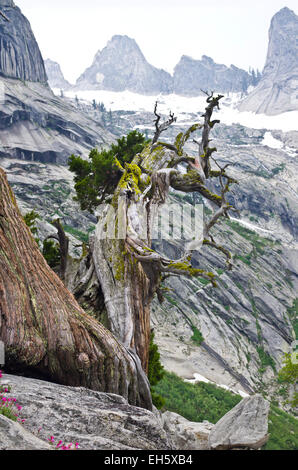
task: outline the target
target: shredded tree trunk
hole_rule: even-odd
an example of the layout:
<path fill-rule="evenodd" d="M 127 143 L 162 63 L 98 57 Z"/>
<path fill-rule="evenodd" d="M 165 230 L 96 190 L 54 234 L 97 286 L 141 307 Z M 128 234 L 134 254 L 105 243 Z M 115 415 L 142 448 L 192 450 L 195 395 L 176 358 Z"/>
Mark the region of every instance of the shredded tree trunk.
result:
<path fill-rule="evenodd" d="M 192 254 L 195 248 L 187 250 L 180 260 L 171 260 L 152 249 L 152 230 L 156 208 L 165 203 L 170 188 L 186 192 L 198 192 L 216 208 L 211 218 L 204 226 L 202 244 L 221 251 L 227 260 L 227 269 L 231 269 L 231 256 L 227 249 L 217 244 L 209 232 L 221 216 L 228 217 L 228 211 L 235 210 L 226 200 L 226 194 L 229 190 L 229 185 L 237 182 L 226 174 L 226 167 L 222 168 L 217 164 L 216 170 L 211 170 L 210 159 L 216 148 L 209 148 L 209 131 L 219 120 L 211 121 L 213 109 L 217 107 L 222 95 L 214 98 L 212 93 L 207 99 L 203 124 L 195 124 L 184 133 L 180 133 L 173 145 L 158 141 L 161 132 L 175 121 L 174 115 L 170 114 L 170 119 L 159 126 L 160 117 L 157 113 L 155 105 L 156 125 L 155 140 L 142 153 L 137 155 L 131 163 L 126 163 L 123 169 L 116 158 L 116 164 L 122 172 L 122 177 L 114 194 L 112 204 L 100 213 L 94 237 L 90 246 L 93 265 L 89 270 L 89 278 L 95 271 L 101 287 L 101 293 L 104 297 L 107 326 L 126 348 L 130 349 L 136 357 L 140 358 L 144 371 L 148 373 L 148 365 L 150 330 L 150 305 L 155 293 L 159 294 L 159 289 L 162 278 L 171 274 L 189 276 L 202 276 L 216 285 L 214 274 L 200 269 L 194 269 L 191 264 Z M 183 146 L 193 132 L 202 127 L 202 135 L 197 158 L 184 153 Z M 212 193 L 206 185 L 207 178 L 218 178 L 221 190 L 220 194 Z M 114 236 L 109 231 L 113 224 L 119 228 L 119 221 L 125 221 L 125 233 L 122 239 L 117 239 L 117 227 Z M 178 170 L 179 163 L 188 163 L 187 173 Z"/>
<path fill-rule="evenodd" d="M 4 342 L 6 355 L 5 368 L 7 372 L 19 373 L 47 379 L 66 385 L 83 386 L 96 390 L 119 394 L 128 399 L 130 403 L 150 409 L 152 405 L 148 381 L 137 355 L 124 346 L 129 342 L 120 342 L 98 321 L 85 313 L 59 278 L 48 266 L 19 211 L 12 191 L 7 181 L 4 171 L 0 168 L 0 340 Z M 144 300 L 139 296 L 138 305 Z"/>

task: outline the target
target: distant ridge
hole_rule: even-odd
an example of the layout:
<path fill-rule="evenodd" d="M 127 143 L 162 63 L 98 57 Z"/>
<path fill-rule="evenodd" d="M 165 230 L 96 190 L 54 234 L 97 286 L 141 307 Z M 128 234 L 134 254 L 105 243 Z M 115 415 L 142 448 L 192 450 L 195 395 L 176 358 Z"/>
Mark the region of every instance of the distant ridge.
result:
<path fill-rule="evenodd" d="M 229 67 L 217 64 L 210 58 L 203 56 L 200 62 L 184 55 L 175 68 L 174 77 L 164 70 L 155 68 L 147 62 L 135 40 L 125 36 L 116 35 L 110 40 L 102 51 L 98 51 L 91 66 L 78 78 L 75 88 L 80 90 L 93 89 L 99 89 L 115 91 L 122 91 L 127 90 L 141 94 L 172 93 L 194 96 L 202 94 L 201 89 L 214 89 L 221 92 L 234 91 L 245 91 L 252 82 L 252 77 L 249 73 L 234 66 Z"/>

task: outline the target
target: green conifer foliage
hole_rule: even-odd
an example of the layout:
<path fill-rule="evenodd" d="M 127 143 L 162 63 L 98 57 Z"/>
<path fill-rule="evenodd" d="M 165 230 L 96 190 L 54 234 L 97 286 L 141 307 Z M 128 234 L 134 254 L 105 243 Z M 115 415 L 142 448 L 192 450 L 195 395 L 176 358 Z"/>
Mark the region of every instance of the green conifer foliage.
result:
<path fill-rule="evenodd" d="M 75 199 L 79 202 L 82 210 L 87 210 L 93 213 L 95 207 L 104 202 L 108 201 L 110 196 L 113 194 L 122 174 L 118 167 L 115 164 L 115 156 L 123 167 L 125 163 L 130 163 L 136 154 L 141 152 L 147 143 L 144 135 L 136 131 L 131 131 L 128 135 L 118 139 L 116 144 L 112 144 L 111 149 L 99 151 L 96 149 L 92 149 L 89 155 L 89 160 L 85 160 L 79 156 L 72 155 L 69 159 L 69 169 L 76 175 L 74 176 L 76 195 Z"/>

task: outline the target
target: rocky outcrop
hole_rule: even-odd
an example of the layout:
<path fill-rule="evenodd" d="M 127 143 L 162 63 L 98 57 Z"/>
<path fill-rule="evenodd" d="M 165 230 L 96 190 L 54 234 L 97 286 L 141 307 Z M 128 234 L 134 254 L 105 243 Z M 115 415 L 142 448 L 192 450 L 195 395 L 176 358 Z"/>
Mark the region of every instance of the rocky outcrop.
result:
<path fill-rule="evenodd" d="M 201 423 L 189 421 L 177 414 L 167 411 L 162 414 L 156 410 L 152 412 L 144 409 L 129 405 L 126 399 L 118 395 L 90 390 L 86 388 L 65 386 L 50 382 L 19 376 L 3 374 L 4 382 L 11 387 L 11 392 L 4 394 L 8 397 L 14 397 L 22 408 L 18 415 L 24 421 L 22 425 L 0 415 L 0 450 L 52 449 L 48 442 L 52 435 L 56 442 L 61 441 L 65 444 L 78 442 L 80 450 L 195 450 L 244 448 L 257 449 L 267 443 L 269 403 L 259 395 L 244 399 L 218 421 L 215 425 L 206 421 Z"/>
<path fill-rule="evenodd" d="M 0 114 L 0 157 L 16 158 L 20 160 L 35 161 L 46 163 L 58 163 L 65 164 L 72 153 L 87 156 L 92 148 L 113 143 L 114 137 L 97 122 L 66 101 L 55 96 L 49 87 L 38 83 L 28 82 L 24 83 L 18 79 L 0 78 L 1 83 Z"/>
<path fill-rule="evenodd" d="M 115 35 L 108 43 L 106 47 L 97 53 L 92 64 L 78 79 L 75 86 L 80 89 L 103 89 L 115 91 L 120 91 L 127 90 L 142 94 L 147 94 L 170 93 L 172 90 L 172 79 L 171 75 L 163 70 L 155 68 L 147 62 L 135 40 L 125 36 Z"/>
<path fill-rule="evenodd" d="M 66 80 L 65 79 L 60 66 L 58 63 L 53 61 L 47 58 L 44 62 L 49 84 L 52 89 L 54 88 L 58 88 L 63 90 L 67 90 L 71 88 L 71 84 Z"/>
<path fill-rule="evenodd" d="M 13 1 L 5 0 L 0 0 L 0 8 L 8 20 L 4 19 L 1 15 L 0 22 L 0 74 L 8 77 L 17 78 L 21 80 L 46 83 L 47 77 L 42 57 L 37 43 L 34 36 L 29 22 L 21 12 L 21 10 L 15 5 Z"/>
<path fill-rule="evenodd" d="M 68 387 L 44 381 L 4 374 L 4 379 L 8 381 L 11 387 L 10 395 L 16 398 L 18 403 L 22 406 L 21 417 L 26 420 L 23 425 L 24 432 L 35 434 L 43 441 L 45 446 L 50 436 L 65 443 L 79 443 L 79 448 L 83 450 L 163 450 L 175 448 L 162 426 L 159 415 L 144 409 L 129 405 L 123 397 L 114 394 L 97 392 L 81 387 Z M 9 445 L 10 437 L 1 436 L 2 432 L 0 420 L 0 449 L 2 450 L 2 442 L 11 449 L 16 444 L 13 438 Z M 27 443 L 20 442 L 19 448 L 26 448 Z"/>
<path fill-rule="evenodd" d="M 211 431 L 209 437 L 209 445 L 212 450 L 222 450 L 242 448 L 251 449 L 259 449 L 266 443 L 269 437 L 268 432 L 268 424 L 269 402 L 257 393 L 256 395 L 244 399 L 218 421 Z"/>
<path fill-rule="evenodd" d="M 0 414 L 0 450 L 52 450 L 52 447 L 47 443 L 26 430 L 23 426 Z"/>
<path fill-rule="evenodd" d="M 208 439 L 211 431 L 215 425 L 206 421 L 201 423 L 189 421 L 180 415 L 169 411 L 167 411 L 162 414 L 162 420 L 164 429 L 170 437 L 176 449 L 185 450 L 205 450 L 209 449 Z"/>
<path fill-rule="evenodd" d="M 266 61 L 261 80 L 255 89 L 239 104 L 239 111 L 251 111 L 270 115 L 274 115 L 289 111 L 298 110 L 297 83 L 298 85 L 298 47 L 297 43 L 298 27 L 298 16 L 286 6 L 273 16 L 270 27 L 269 34 L 269 43 Z"/>
<path fill-rule="evenodd" d="M 252 81 L 252 76 L 247 72 L 232 65 L 228 67 L 222 64 L 216 64 L 212 58 L 203 55 L 201 60 L 195 60 L 187 56 L 182 56 L 179 62 L 174 69 L 173 84 L 173 92 L 179 95 L 194 96 L 202 94 L 202 90 L 214 90 L 217 92 L 245 92 Z"/>

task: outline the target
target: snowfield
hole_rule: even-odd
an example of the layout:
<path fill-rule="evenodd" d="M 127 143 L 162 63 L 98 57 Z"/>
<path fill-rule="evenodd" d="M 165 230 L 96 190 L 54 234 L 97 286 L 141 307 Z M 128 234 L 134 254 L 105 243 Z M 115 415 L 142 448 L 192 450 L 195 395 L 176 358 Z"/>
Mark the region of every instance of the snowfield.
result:
<path fill-rule="evenodd" d="M 83 91 L 64 91 L 65 96 L 71 98 L 75 98 L 76 96 L 80 99 L 91 103 L 94 99 L 98 102 L 103 102 L 107 110 L 117 111 L 118 110 L 148 112 L 153 112 L 155 102 L 158 101 L 158 109 L 161 113 L 168 114 L 170 110 L 177 116 L 179 123 L 192 124 L 194 119 L 193 114 L 201 114 L 206 105 L 206 96 L 190 97 L 185 97 L 175 94 L 150 96 L 133 93 L 129 91 L 119 92 L 115 92 L 103 90 L 85 90 Z M 279 130 L 284 132 L 293 130 L 297 130 L 298 115 L 298 111 L 294 111 L 275 116 L 269 116 L 262 114 L 256 114 L 252 112 L 239 112 L 236 107 L 241 99 L 241 93 L 229 93 L 221 100 L 220 113 L 220 119 L 222 123 L 229 125 L 237 123 L 250 128 L 256 129 Z M 263 143 L 273 148 L 280 148 L 281 143 L 268 134 Z M 60 90 L 54 89 L 54 93 L 60 95 Z"/>

